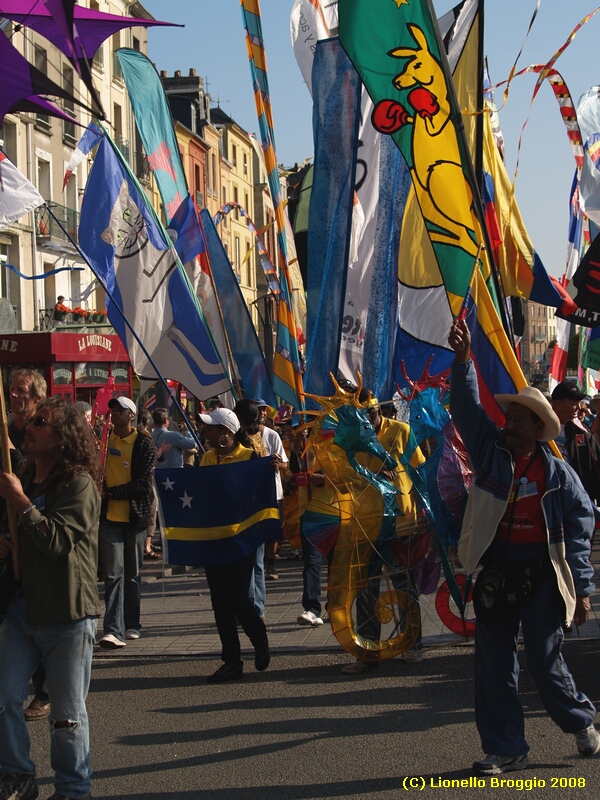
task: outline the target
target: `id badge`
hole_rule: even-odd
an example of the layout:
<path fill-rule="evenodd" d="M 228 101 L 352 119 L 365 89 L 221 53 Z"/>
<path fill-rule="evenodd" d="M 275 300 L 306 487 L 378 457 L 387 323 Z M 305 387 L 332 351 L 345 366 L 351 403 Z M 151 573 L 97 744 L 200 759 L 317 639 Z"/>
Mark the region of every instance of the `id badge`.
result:
<path fill-rule="evenodd" d="M 518 499 L 535 496 L 538 494 L 537 485 L 536 481 L 532 481 L 525 484 L 519 486 L 518 493 Z"/>

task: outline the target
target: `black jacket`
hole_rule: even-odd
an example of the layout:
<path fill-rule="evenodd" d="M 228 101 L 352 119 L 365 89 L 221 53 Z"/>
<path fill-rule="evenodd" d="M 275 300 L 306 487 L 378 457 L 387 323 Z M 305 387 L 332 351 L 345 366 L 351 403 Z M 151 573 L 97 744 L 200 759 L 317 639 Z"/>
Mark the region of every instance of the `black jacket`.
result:
<path fill-rule="evenodd" d="M 571 421 L 565 423 L 565 434 L 568 462 L 577 474 L 590 498 L 596 505 L 600 505 L 600 449 L 593 436 Z"/>

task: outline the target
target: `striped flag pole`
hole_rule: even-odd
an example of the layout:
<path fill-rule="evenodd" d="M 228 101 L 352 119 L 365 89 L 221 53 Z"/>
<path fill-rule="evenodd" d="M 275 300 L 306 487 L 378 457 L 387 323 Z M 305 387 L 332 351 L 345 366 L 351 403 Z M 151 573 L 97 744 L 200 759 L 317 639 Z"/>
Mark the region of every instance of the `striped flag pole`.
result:
<path fill-rule="evenodd" d="M 278 395 L 296 408 L 302 407 L 303 390 L 301 368 L 292 303 L 292 287 L 289 270 L 285 229 L 284 200 L 279 177 L 276 154 L 272 112 L 267 75 L 266 57 L 263 40 L 259 0 L 240 0 L 259 125 L 261 146 L 264 153 L 269 185 L 275 212 L 279 250 L 280 289 L 276 348 L 273 363 L 273 388 Z"/>

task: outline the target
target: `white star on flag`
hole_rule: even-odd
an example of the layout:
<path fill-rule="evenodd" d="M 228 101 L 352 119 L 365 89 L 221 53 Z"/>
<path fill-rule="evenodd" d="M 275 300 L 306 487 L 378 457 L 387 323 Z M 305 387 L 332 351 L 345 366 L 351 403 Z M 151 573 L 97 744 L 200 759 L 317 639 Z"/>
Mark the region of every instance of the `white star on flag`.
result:
<path fill-rule="evenodd" d="M 182 502 L 182 509 L 186 507 L 190 508 L 191 510 L 191 502 L 193 498 L 187 495 L 187 492 L 184 492 L 184 496 L 180 498 L 179 498 Z"/>
<path fill-rule="evenodd" d="M 163 483 L 163 485 L 167 491 L 173 489 L 174 483 L 174 482 L 167 478 Z"/>

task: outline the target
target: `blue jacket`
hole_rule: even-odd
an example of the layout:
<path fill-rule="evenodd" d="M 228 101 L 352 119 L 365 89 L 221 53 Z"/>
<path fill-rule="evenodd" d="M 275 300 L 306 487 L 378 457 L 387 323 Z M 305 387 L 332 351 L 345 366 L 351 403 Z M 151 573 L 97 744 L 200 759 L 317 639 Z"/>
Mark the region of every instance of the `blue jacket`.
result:
<path fill-rule="evenodd" d="M 514 477 L 514 462 L 512 454 L 504 440 L 503 432 L 488 416 L 480 404 L 476 372 L 472 360 L 463 363 L 455 361 L 452 367 L 450 412 L 454 422 L 464 442 L 475 471 L 475 480 L 469 496 L 464 518 L 458 552 L 460 560 L 469 575 L 475 569 L 494 538 L 499 524 L 506 510 Z M 545 467 L 546 489 L 542 499 L 542 508 L 546 524 L 548 552 L 557 577 L 558 587 L 565 603 L 566 619 L 571 621 L 575 608 L 575 595 L 586 596 L 595 591 L 592 581 L 593 571 L 589 559 L 594 522 L 593 506 L 579 479 L 570 466 L 552 454 L 547 444 L 538 443 Z"/>

